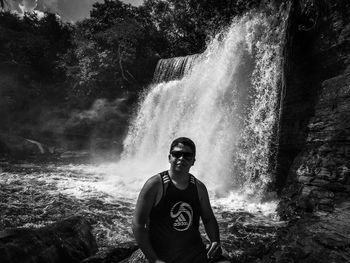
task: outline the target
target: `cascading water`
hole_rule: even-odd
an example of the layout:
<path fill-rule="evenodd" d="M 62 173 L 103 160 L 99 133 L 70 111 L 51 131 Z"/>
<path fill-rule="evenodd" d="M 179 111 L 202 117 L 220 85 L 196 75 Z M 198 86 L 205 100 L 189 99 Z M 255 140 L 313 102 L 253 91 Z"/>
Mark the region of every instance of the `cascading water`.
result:
<path fill-rule="evenodd" d="M 230 27 L 214 39 L 203 54 L 191 58 L 191 65 L 183 65 L 184 58 L 181 58 L 181 68 L 187 68 L 182 79 L 162 82 L 160 76 L 168 76 L 164 63 L 174 65 L 174 61 L 160 61 L 155 74 L 159 83 L 151 85 L 140 104 L 137 115 L 130 128 L 124 143 L 125 148 L 122 161 L 134 166 L 153 167 L 155 173 L 167 167 L 167 155 L 171 141 L 176 137 L 183 136 L 192 138 L 197 146 L 197 161 L 192 170 L 197 177 L 205 182 L 211 192 L 218 197 L 226 196 L 231 192 L 260 199 L 271 177 L 268 170 L 269 163 L 270 145 L 278 114 L 277 110 L 278 82 L 280 78 L 281 48 L 284 26 L 284 21 L 280 21 L 279 27 L 274 27 L 272 23 L 276 23 L 276 18 L 269 18 L 262 14 L 251 14 L 233 21 Z M 142 180 L 151 174 L 142 174 Z"/>
<path fill-rule="evenodd" d="M 229 27 L 210 42 L 206 51 L 199 55 L 159 61 L 155 77 L 156 82 L 150 86 L 140 101 L 138 109 L 124 142 L 124 150 L 119 162 L 94 166 L 76 166 L 68 168 L 79 173 L 92 174 L 104 179 L 92 182 L 71 181 L 62 187 L 65 193 L 77 196 L 87 196 L 85 189 L 93 188 L 104 193 L 113 200 L 126 200 L 134 204 L 141 187 L 149 177 L 169 168 L 168 160 L 169 146 L 173 139 L 180 136 L 190 137 L 197 145 L 196 163 L 190 171 L 206 184 L 213 203 L 218 207 L 231 210 L 242 209 L 249 211 L 264 211 L 268 214 L 275 211 L 276 202 L 261 204 L 261 199 L 266 191 L 266 186 L 271 180 L 269 169 L 269 158 L 271 154 L 271 140 L 274 134 L 278 113 L 278 100 L 282 43 L 286 13 L 274 16 L 263 13 L 253 13 L 234 20 Z"/>
<path fill-rule="evenodd" d="M 100 247 L 109 246 L 133 239 L 130 227 L 132 214 L 138 193 L 147 178 L 169 167 L 168 160 L 169 145 L 175 137 L 184 136 L 192 138 L 197 146 L 196 163 L 191 171 L 207 185 L 215 213 L 224 215 L 217 218 L 223 229 L 231 229 L 223 236 L 227 243 L 231 240 L 241 240 L 242 246 L 251 248 L 252 241 L 263 243 L 273 237 L 277 226 L 280 222 L 274 220 L 276 202 L 262 203 L 260 201 L 271 178 L 269 171 L 269 159 L 271 155 L 271 140 L 274 135 L 278 113 L 278 102 L 282 42 L 286 13 L 276 16 L 254 13 L 233 21 L 230 27 L 213 39 L 203 54 L 160 61 L 155 76 L 155 83 L 148 88 L 140 102 L 139 108 L 124 143 L 124 151 L 121 159 L 118 163 L 96 165 L 20 164 L 8 164 L 0 174 L 0 206 L 1 215 L 0 228 L 19 226 L 42 226 L 69 216 L 79 214 L 92 219 L 94 232 Z M 235 243 L 231 251 L 236 251 L 239 246 Z M 244 230 L 247 225 L 249 230 Z"/>
<path fill-rule="evenodd" d="M 185 73 L 189 71 L 198 55 L 196 54 L 184 57 L 179 57 L 168 59 L 162 59 L 158 62 L 154 75 L 153 79 L 153 83 L 158 83 L 172 80 L 182 78 Z"/>

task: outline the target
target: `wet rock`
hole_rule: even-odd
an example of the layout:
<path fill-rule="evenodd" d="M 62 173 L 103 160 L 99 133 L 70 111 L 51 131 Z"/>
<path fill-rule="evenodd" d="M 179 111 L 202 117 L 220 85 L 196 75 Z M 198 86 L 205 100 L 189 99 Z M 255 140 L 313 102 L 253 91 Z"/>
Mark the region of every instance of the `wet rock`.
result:
<path fill-rule="evenodd" d="M 319 204 L 324 205 L 330 205 L 334 203 L 334 200 L 331 198 L 322 198 L 324 199 L 319 199 L 318 202 Z"/>
<path fill-rule="evenodd" d="M 263 256 L 261 260 L 256 262 L 264 263 L 271 262 L 291 262 L 306 263 L 313 262 L 317 263 L 342 262 L 350 262 L 350 226 L 347 219 L 350 218 L 350 202 L 346 202 L 336 206 L 332 213 L 318 213 L 319 217 L 310 214 L 298 220 L 291 221 L 288 226 L 280 230 L 278 234 L 279 238 L 270 248 L 269 252 Z"/>
<path fill-rule="evenodd" d="M 301 165 L 296 171 L 296 175 L 300 177 L 303 176 L 308 177 L 312 177 L 312 173 L 309 168 L 309 166 L 303 165 Z"/>
<path fill-rule="evenodd" d="M 312 192 L 317 189 L 318 189 L 320 188 L 316 186 L 312 186 L 307 185 L 303 186 L 301 194 L 303 196 L 309 196 L 311 193 Z"/>
<path fill-rule="evenodd" d="M 298 178 L 298 182 L 303 183 L 309 183 L 313 178 L 314 177 L 308 176 L 299 176 Z"/>
<path fill-rule="evenodd" d="M 123 260 L 118 263 L 147 263 L 149 262 L 146 258 L 141 249 L 138 249 L 132 253 L 130 257 Z M 228 254 L 229 254 L 223 247 L 222 252 L 224 256 L 229 257 Z M 117 261 L 112 261 L 115 262 L 119 262 Z M 252 258 L 256 258 L 254 257 L 252 256 Z M 235 262 L 237 261 L 233 261 L 231 262 Z M 232 260 L 234 260 L 233 258 Z"/>
<path fill-rule="evenodd" d="M 317 131 L 322 130 L 324 129 L 325 123 L 321 121 L 317 121 L 319 122 L 316 122 L 308 124 L 308 128 L 313 131 Z M 326 153 L 328 150 L 329 149 L 325 149 Z"/>
<path fill-rule="evenodd" d="M 326 145 L 322 145 L 319 149 L 319 152 L 324 155 L 328 153 L 332 152 L 332 148 L 328 145 L 324 144 Z"/>
<path fill-rule="evenodd" d="M 10 134 L 0 134 L 0 150 L 13 156 L 19 157 L 23 157 L 27 155 L 41 155 L 46 154 L 50 155 L 55 153 L 55 149 L 54 147 L 50 147 L 38 141 Z"/>
<path fill-rule="evenodd" d="M 328 180 L 318 179 L 317 178 L 311 181 L 311 185 L 317 186 L 319 187 L 324 186 L 330 183 L 329 182 Z"/>
<path fill-rule="evenodd" d="M 65 151 L 67 152 L 63 152 L 60 156 L 61 158 L 66 159 L 77 158 L 81 158 L 88 157 L 89 153 L 90 152 L 84 151 Z"/>
<path fill-rule="evenodd" d="M 98 254 L 85 259 L 80 263 L 117 263 L 127 259 L 132 255 L 132 253 L 138 249 L 138 246 L 135 241 L 129 241 L 131 242 L 126 242 L 118 245 L 117 247 L 107 251 L 108 252 L 98 253 Z"/>
<path fill-rule="evenodd" d="M 339 167 L 338 166 L 339 176 L 338 181 L 339 181 L 345 184 L 350 184 L 350 170 L 347 166 L 343 165 Z"/>
<path fill-rule="evenodd" d="M 334 193 L 330 191 L 325 190 L 320 188 L 319 187 L 316 191 L 316 189 L 312 191 L 311 195 L 319 199 L 328 198 L 332 198 L 334 197 Z"/>
<path fill-rule="evenodd" d="M 330 213 L 334 211 L 334 208 L 333 203 L 329 203 L 331 204 L 318 204 L 318 210 L 328 212 Z"/>
<path fill-rule="evenodd" d="M 129 259 L 127 259 L 121 262 L 124 263 L 148 263 L 148 261 L 145 256 L 139 248 L 138 250 L 137 250 L 133 253 L 132 254 Z"/>
<path fill-rule="evenodd" d="M 316 176 L 322 178 L 330 178 L 332 177 L 332 173 L 329 171 L 330 170 L 324 167 L 322 167 L 316 172 Z"/>
<path fill-rule="evenodd" d="M 91 226 L 83 217 L 73 217 L 46 227 L 38 229 L 30 229 L 26 228 L 18 229 L 10 229 L 0 232 L 0 254 L 2 263 L 10 263 L 14 262 L 18 263 L 25 262 L 37 263 L 41 262 L 60 263 L 60 262 L 71 263 L 79 262 L 83 259 L 91 255 L 97 251 L 97 247 L 96 242 L 91 233 Z"/>
<path fill-rule="evenodd" d="M 350 186 L 342 184 L 341 183 L 333 182 L 328 184 L 324 187 L 327 189 L 334 192 L 343 192 L 348 190 Z"/>
<path fill-rule="evenodd" d="M 91 156 L 92 157 L 89 152 L 85 151 L 63 151 L 60 155 L 60 159 L 65 162 L 74 163 L 84 163 L 90 160 Z"/>
<path fill-rule="evenodd" d="M 300 197 L 296 203 L 297 207 L 302 209 L 306 212 L 309 213 L 313 212 L 316 206 L 317 201 L 315 199 L 308 197 Z"/>

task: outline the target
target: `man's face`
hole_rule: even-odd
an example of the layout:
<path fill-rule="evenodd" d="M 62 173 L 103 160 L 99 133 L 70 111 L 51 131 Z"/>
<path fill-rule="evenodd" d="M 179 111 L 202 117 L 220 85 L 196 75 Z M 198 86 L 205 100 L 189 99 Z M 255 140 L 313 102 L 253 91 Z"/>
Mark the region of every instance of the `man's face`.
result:
<path fill-rule="evenodd" d="M 178 172 L 189 172 L 189 171 L 195 160 L 195 157 L 190 147 L 182 144 L 183 143 L 179 143 L 179 144 L 172 148 L 172 149 L 169 155 L 169 162 L 171 166 L 171 169 Z"/>

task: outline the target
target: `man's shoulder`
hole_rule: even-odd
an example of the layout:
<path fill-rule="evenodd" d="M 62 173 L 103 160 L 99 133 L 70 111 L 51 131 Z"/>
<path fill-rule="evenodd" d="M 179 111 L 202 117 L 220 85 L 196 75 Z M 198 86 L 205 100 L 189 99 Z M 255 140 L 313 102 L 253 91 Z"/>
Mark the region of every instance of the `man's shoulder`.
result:
<path fill-rule="evenodd" d="M 152 176 L 146 181 L 152 184 L 156 184 L 156 183 L 160 182 L 160 178 L 161 178 L 159 173 L 157 174 Z"/>
<path fill-rule="evenodd" d="M 196 182 L 198 190 L 199 189 L 206 189 L 206 187 L 204 183 L 202 181 L 195 177 Z"/>
<path fill-rule="evenodd" d="M 200 200 L 202 200 L 204 196 L 208 195 L 207 194 L 207 189 L 204 183 L 198 179 L 196 177 L 196 182 L 198 194 Z"/>
<path fill-rule="evenodd" d="M 161 186 L 161 178 L 160 173 L 157 174 L 152 176 L 146 181 L 145 186 L 147 186 L 147 188 L 152 188 L 150 189 L 159 188 L 157 187 Z"/>

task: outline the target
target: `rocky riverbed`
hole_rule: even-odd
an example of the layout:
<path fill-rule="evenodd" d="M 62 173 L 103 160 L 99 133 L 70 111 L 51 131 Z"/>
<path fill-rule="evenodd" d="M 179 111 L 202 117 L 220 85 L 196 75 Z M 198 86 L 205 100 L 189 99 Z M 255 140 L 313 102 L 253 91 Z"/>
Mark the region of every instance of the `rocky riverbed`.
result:
<path fill-rule="evenodd" d="M 2 249 L 7 245 L 9 229 L 16 229 L 15 233 L 25 233 L 25 239 L 33 238 L 32 230 L 38 229 L 41 233 L 66 235 L 74 233 L 66 228 L 59 230 L 52 230 L 56 226 L 64 226 L 68 223 L 59 224 L 74 216 L 80 216 L 84 221 L 75 219 L 68 225 L 74 229 L 81 229 L 80 233 L 84 233 L 83 237 L 89 237 L 90 232 L 93 240 L 87 239 L 91 247 L 91 253 L 81 254 L 80 259 L 90 256 L 85 262 L 118 262 L 123 258 L 129 256 L 137 247 L 130 229 L 131 219 L 134 207 L 134 201 L 127 198 L 116 198 L 98 186 L 103 182 L 100 174 L 84 172 L 76 168 L 76 164 L 69 164 L 63 160 L 56 160 L 36 162 L 15 161 L 1 160 L 0 183 L 0 242 Z M 348 221 L 350 217 L 350 203 L 346 201 L 336 204 L 333 211 L 301 211 L 290 209 L 294 206 L 284 200 L 279 207 L 281 215 L 288 210 L 288 221 L 277 220 L 276 214 L 267 215 L 257 210 L 253 212 L 240 208 L 234 209 L 213 205 L 220 227 L 223 247 L 232 262 L 306 262 L 350 262 L 350 225 Z M 87 243 L 86 239 L 74 239 L 73 246 L 65 246 L 70 251 L 81 250 L 80 242 Z M 43 256 L 50 257 L 51 250 L 42 247 Z M 24 244 L 20 235 L 15 243 Z M 58 246 L 57 240 L 53 239 L 51 246 Z M 52 240 L 44 236 L 42 240 Z M 25 250 L 25 244 L 20 248 Z M 62 240 L 63 244 L 68 241 Z M 96 251 L 95 255 L 91 256 Z"/>
<path fill-rule="evenodd" d="M 92 173 L 82 172 L 78 169 L 74 169 L 75 164 L 68 164 L 62 161 L 28 162 L 11 162 L 2 160 L 1 164 L 0 191 L 0 209 L 1 213 L 0 224 L 0 230 L 12 228 L 41 228 L 74 216 L 82 216 L 92 227 L 92 233 L 96 240 L 98 248 L 97 255 L 106 255 L 115 248 L 129 242 L 133 243 L 133 237 L 130 227 L 135 200 L 115 198 L 98 185 L 103 184 L 101 175 Z M 254 262 L 267 252 L 276 239 L 278 230 L 285 226 L 286 222 L 278 221 L 275 215 L 264 215 L 261 211 L 249 212 L 241 208 L 234 211 L 221 206 L 213 206 L 220 226 L 223 246 L 232 260 L 239 262 Z"/>

